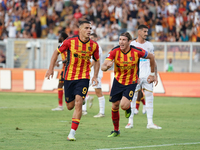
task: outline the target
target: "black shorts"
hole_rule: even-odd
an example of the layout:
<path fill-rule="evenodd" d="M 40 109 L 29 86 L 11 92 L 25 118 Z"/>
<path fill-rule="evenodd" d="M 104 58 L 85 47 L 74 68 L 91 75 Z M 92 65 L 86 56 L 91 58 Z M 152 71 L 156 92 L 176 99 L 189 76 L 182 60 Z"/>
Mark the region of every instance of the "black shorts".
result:
<path fill-rule="evenodd" d="M 65 99 L 66 103 L 68 103 L 72 102 L 75 98 L 76 95 L 80 95 L 83 99 L 86 97 L 88 91 L 89 83 L 89 79 L 81 79 L 79 80 L 65 80 L 64 83 Z"/>
<path fill-rule="evenodd" d="M 64 71 L 62 71 L 59 78 L 59 83 L 64 83 L 63 72 Z"/>
<path fill-rule="evenodd" d="M 132 101 L 132 99 L 134 95 L 135 89 L 137 85 L 137 82 L 136 84 L 124 85 L 121 84 L 114 78 L 112 87 L 110 95 L 110 97 L 109 101 L 111 102 L 115 102 L 122 99 L 123 95 L 124 96 L 129 100 Z"/>

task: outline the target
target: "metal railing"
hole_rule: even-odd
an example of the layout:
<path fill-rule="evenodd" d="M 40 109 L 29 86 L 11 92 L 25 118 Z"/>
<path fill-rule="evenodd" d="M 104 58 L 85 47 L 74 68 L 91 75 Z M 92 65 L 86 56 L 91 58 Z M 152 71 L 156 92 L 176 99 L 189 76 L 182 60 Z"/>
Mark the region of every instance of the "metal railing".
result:
<path fill-rule="evenodd" d="M 54 50 L 56 50 L 59 44 L 57 40 L 39 39 L 35 40 L 31 39 L 32 40 L 20 39 L 8 39 L 6 43 L 4 42 L 0 42 L 0 48 L 5 49 L 6 55 L 6 61 L 5 68 L 20 68 L 41 69 L 45 69 L 49 68 L 50 60 Z M 158 67 L 158 71 L 165 71 L 165 67 L 168 62 L 168 58 L 172 58 L 175 72 L 200 72 L 200 43 L 184 42 L 177 42 L 173 43 L 169 42 L 152 42 L 154 46 L 155 52 L 155 56 L 157 63 Z M 103 48 L 103 53 L 102 62 L 105 59 L 109 51 L 114 47 L 118 45 L 118 42 L 98 41 L 99 45 Z M 59 61 L 61 58 L 59 55 Z"/>

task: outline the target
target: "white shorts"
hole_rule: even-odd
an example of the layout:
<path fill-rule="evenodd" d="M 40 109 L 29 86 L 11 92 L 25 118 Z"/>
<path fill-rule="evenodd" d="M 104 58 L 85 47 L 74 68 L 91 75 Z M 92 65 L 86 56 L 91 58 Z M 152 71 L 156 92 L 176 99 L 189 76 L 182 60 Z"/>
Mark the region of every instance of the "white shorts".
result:
<path fill-rule="evenodd" d="M 153 83 L 150 83 L 150 85 L 147 81 L 147 78 L 140 78 L 140 82 L 136 87 L 135 92 L 137 92 L 142 89 L 145 90 L 152 92 L 153 92 Z"/>
<path fill-rule="evenodd" d="M 162 25 L 155 25 L 155 27 L 156 33 L 163 32 L 163 28 Z"/>
<path fill-rule="evenodd" d="M 95 89 L 101 88 L 101 78 L 97 78 L 98 82 L 99 83 L 95 86 L 92 86 L 92 79 L 91 81 L 92 77 L 90 80 L 89 86 L 91 86 Z"/>

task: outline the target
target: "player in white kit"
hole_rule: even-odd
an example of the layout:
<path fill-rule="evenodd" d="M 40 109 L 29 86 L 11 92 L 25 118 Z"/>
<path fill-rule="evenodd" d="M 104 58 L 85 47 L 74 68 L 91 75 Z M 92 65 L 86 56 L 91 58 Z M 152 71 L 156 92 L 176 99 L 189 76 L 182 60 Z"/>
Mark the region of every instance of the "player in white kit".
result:
<path fill-rule="evenodd" d="M 93 117 L 97 118 L 100 117 L 104 117 L 105 115 L 105 99 L 102 93 L 101 84 L 101 79 L 103 76 L 103 72 L 100 68 L 99 71 L 97 81 L 98 79 L 98 85 L 92 87 L 95 89 L 95 92 L 98 98 L 99 102 L 99 107 L 100 109 L 98 114 Z M 92 107 L 92 103 L 94 99 L 92 96 L 87 95 L 85 99 L 85 103 L 82 107 L 82 115 L 86 115 L 87 113 L 87 101 L 89 101 L 89 105 L 90 109 Z M 94 69 L 93 67 L 94 61 L 95 60 L 91 59 L 91 68 L 90 77 L 92 78 L 94 74 Z M 90 36 L 90 40 L 91 39 L 96 42 L 97 40 L 97 35 L 94 33 L 93 32 Z M 102 49 L 99 45 L 99 54 L 100 64 L 101 66 L 102 50 Z M 90 81 L 90 85 L 92 85 L 91 80 Z"/>
<path fill-rule="evenodd" d="M 132 128 L 133 126 L 133 119 L 134 115 L 135 105 L 138 95 L 138 90 L 139 92 L 142 88 L 145 94 L 146 102 L 147 121 L 147 129 L 163 129 L 153 123 L 153 98 L 154 100 L 153 93 L 153 83 L 148 83 L 147 79 L 149 75 L 153 75 L 155 76 L 155 80 L 154 82 L 156 86 L 158 82 L 157 79 L 157 65 L 154 66 L 156 66 L 155 71 L 155 73 L 151 73 L 149 59 L 144 59 L 140 58 L 139 71 L 139 77 L 140 81 L 137 86 L 135 92 L 134 96 L 131 103 L 131 108 L 132 108 L 131 112 L 131 116 L 129 117 L 129 121 L 125 128 Z M 138 37 L 136 40 L 132 41 L 130 45 L 132 45 L 136 47 L 139 47 L 145 50 L 154 54 L 154 47 L 152 43 L 148 41 L 144 40 L 147 38 L 148 32 L 148 27 L 144 25 L 139 25 L 138 30 Z"/>

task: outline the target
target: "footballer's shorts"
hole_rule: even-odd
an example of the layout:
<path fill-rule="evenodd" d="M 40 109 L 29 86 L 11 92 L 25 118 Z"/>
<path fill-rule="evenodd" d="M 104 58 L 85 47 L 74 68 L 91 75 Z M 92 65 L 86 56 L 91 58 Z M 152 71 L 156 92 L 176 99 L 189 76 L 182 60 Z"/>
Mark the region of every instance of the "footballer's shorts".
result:
<path fill-rule="evenodd" d="M 79 80 L 65 80 L 64 83 L 65 99 L 66 103 L 69 103 L 73 101 L 74 99 L 75 101 L 75 96 L 78 95 L 79 95 L 84 99 L 86 96 L 88 91 L 89 83 L 89 79 L 81 79 Z"/>
<path fill-rule="evenodd" d="M 97 80 L 98 80 L 98 84 L 96 86 L 92 86 L 92 79 L 91 77 L 90 82 L 89 86 L 91 86 L 95 89 L 101 89 L 101 78 L 98 77 Z"/>
<path fill-rule="evenodd" d="M 135 92 L 137 92 L 141 90 L 141 89 L 151 92 L 153 92 L 153 83 L 149 83 L 147 82 L 147 78 L 140 78 L 140 81 L 137 86 Z"/>
<path fill-rule="evenodd" d="M 62 71 L 59 78 L 59 83 L 64 83 L 63 72 L 64 71 Z"/>
<path fill-rule="evenodd" d="M 112 87 L 110 95 L 110 99 L 108 100 L 111 102 L 115 102 L 122 99 L 123 95 L 124 96 L 129 100 L 132 101 L 133 95 L 134 97 L 134 92 L 137 85 L 137 82 L 136 84 L 124 85 L 121 84 L 114 78 Z"/>

